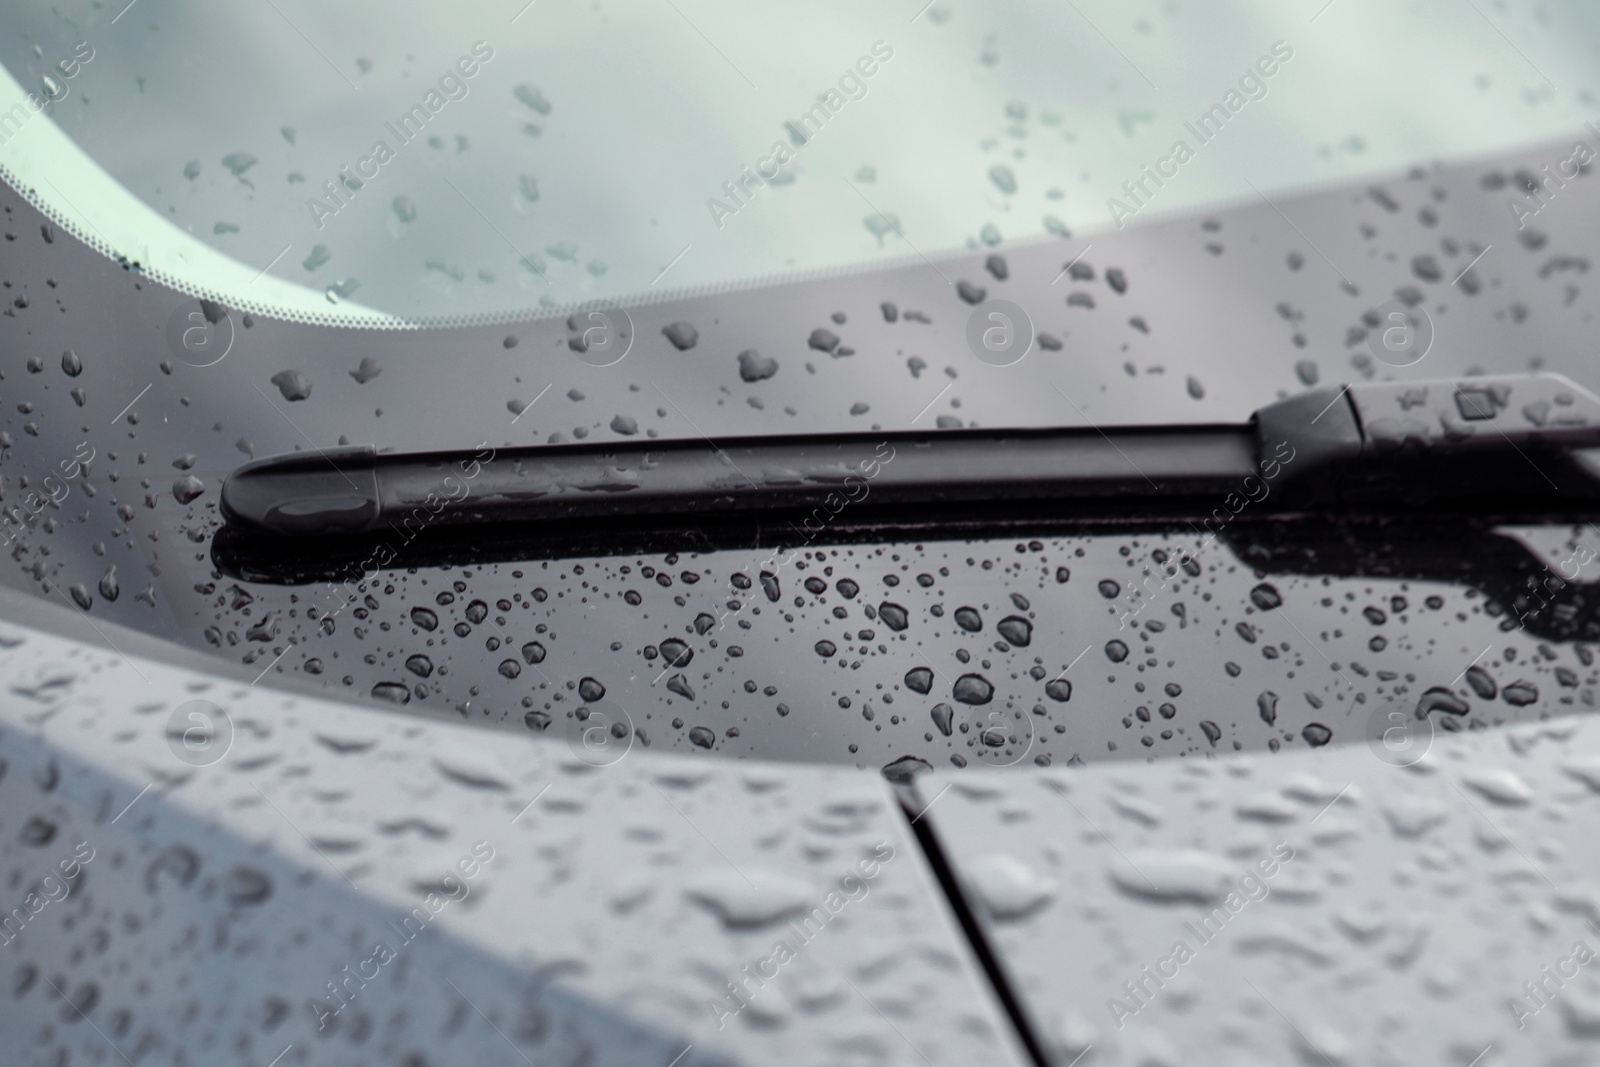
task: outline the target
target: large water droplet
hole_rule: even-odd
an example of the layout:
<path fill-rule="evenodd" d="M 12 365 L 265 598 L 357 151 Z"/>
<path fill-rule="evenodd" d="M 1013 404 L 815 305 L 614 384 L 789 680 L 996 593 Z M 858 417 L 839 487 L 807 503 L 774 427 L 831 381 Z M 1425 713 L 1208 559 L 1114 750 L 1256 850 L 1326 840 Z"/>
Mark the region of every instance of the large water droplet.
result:
<path fill-rule="evenodd" d="M 1538 689 L 1533 683 L 1523 680 L 1519 680 L 1502 687 L 1501 696 L 1504 701 L 1515 706 L 1524 706 L 1534 703 L 1538 698 Z"/>
<path fill-rule="evenodd" d="M 805 911 L 811 906 L 812 890 L 805 884 L 785 875 L 746 865 L 742 870 L 716 869 L 694 877 L 684 893 L 693 902 L 711 910 L 728 929 L 749 930 L 773 924 Z"/>
<path fill-rule="evenodd" d="M 1124 893 L 1136 898 L 1160 904 L 1176 904 L 1187 903 L 1209 905 L 1221 900 L 1233 888 L 1236 871 L 1234 866 L 1220 856 L 1196 850 L 1148 850 L 1134 852 L 1126 856 L 1126 862 L 1112 867 L 1110 873 L 1113 884 Z"/>
<path fill-rule="evenodd" d="M 1262 582 L 1251 589 L 1249 596 L 1251 601 L 1259 610 L 1266 611 L 1276 609 L 1283 603 L 1283 599 L 1277 588 L 1270 583 Z"/>
<path fill-rule="evenodd" d="M 662 332 L 677 350 L 684 351 L 693 348 L 698 340 L 697 330 L 690 324 L 686 322 L 674 322 L 663 328 Z"/>
<path fill-rule="evenodd" d="M 912 782 L 916 774 L 933 770 L 932 764 L 913 755 L 905 755 L 883 766 L 881 771 L 885 778 L 893 782 L 904 784 Z"/>
<path fill-rule="evenodd" d="M 1428 689 L 1419 698 L 1416 708 L 1417 718 L 1424 718 L 1429 712 L 1440 711 L 1454 715 L 1466 715 L 1471 707 L 1446 686 L 1436 686 Z"/>
<path fill-rule="evenodd" d="M 772 378 L 779 369 L 778 361 L 770 357 L 763 357 L 756 349 L 750 349 L 738 354 L 739 375 L 742 381 L 752 383 Z"/>
<path fill-rule="evenodd" d="M 286 401 L 303 401 L 311 395 L 312 385 L 305 375 L 296 370 L 288 369 L 271 376 L 270 383 L 276 386 Z"/>
<path fill-rule="evenodd" d="M 1468 667 L 1465 673 L 1465 679 L 1476 695 L 1483 699 L 1493 699 L 1497 694 L 1497 687 L 1491 675 L 1482 666 L 1475 665 Z"/>
<path fill-rule="evenodd" d="M 952 695 L 959 702 L 970 705 L 980 705 L 989 703 L 993 697 L 994 690 L 992 684 L 982 675 L 970 673 L 959 677 L 953 686 Z"/>
<path fill-rule="evenodd" d="M 1003 638 L 1011 644 L 1018 647 L 1028 647 L 1031 642 L 1032 625 L 1028 620 L 1020 616 L 1013 615 L 1002 619 L 997 625 L 997 629 Z"/>
<path fill-rule="evenodd" d="M 192 475 L 185 475 L 175 480 L 172 486 L 172 491 L 174 496 L 180 504 L 186 505 L 192 502 L 205 492 L 204 484 L 196 477 Z"/>

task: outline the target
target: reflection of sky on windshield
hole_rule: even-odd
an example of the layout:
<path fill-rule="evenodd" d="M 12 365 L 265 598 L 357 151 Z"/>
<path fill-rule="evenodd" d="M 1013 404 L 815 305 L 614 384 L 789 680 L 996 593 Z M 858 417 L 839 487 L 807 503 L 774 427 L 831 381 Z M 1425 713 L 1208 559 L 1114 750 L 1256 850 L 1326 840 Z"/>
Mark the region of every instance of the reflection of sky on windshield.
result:
<path fill-rule="evenodd" d="M 1468 4 L 1415 5 L 1409 14 L 1364 0 L 1267 5 L 1226 13 L 1153 4 L 1004 5 L 811 3 L 784 8 L 691 0 L 572 5 L 513 2 L 460 9 L 418 3 L 350 6 L 291 0 L 239 8 L 145 0 L 111 22 L 119 5 L 60 4 L 70 18 L 18 3 L 0 59 L 26 88 L 82 39 L 96 52 L 52 114 L 71 137 L 148 206 L 254 273 L 274 260 L 272 275 L 400 315 L 467 316 L 720 285 L 1110 226 L 1115 195 L 1138 222 L 1211 203 L 1275 193 L 1561 135 L 1593 116 L 1585 86 L 1596 14 L 1575 3 L 1479 14 Z M 784 129 L 845 77 L 832 112 L 803 146 Z M 1206 144 L 1190 128 L 1211 106 L 1243 104 Z M 363 165 L 372 177 L 341 207 L 323 185 Z M 420 134 L 403 143 L 393 128 L 414 105 L 435 106 Z M 774 164 L 776 144 L 793 154 L 775 185 L 740 178 Z M 455 67 L 481 40 L 494 54 L 466 77 Z M 1146 164 L 1169 176 L 1132 197 L 1122 183 L 1141 179 Z M 1280 40 L 1278 59 L 1270 76 L 1245 76 Z M 373 146 L 381 139 L 393 157 L 378 165 Z M 1169 155 L 1182 138 L 1193 158 Z"/>

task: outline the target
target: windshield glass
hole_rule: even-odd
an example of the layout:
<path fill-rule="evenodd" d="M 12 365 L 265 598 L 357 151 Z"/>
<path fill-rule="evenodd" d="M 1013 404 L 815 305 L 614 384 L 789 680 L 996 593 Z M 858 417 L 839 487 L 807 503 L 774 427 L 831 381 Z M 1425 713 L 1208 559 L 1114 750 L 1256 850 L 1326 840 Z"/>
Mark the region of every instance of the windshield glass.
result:
<path fill-rule="evenodd" d="M 1230 11 L 1168 3 L 981 6 L 944 0 L 864 5 L 825 1 L 782 7 L 702 0 L 624 0 L 602 4 L 318 4 L 295 0 L 232 7 L 184 0 L 68 0 L 54 5 L 11 4 L 0 54 L 0 162 L 9 180 L 70 231 L 175 287 L 260 313 L 335 323 L 493 322 L 540 316 L 592 301 L 636 303 L 783 278 L 929 260 L 963 249 L 1083 237 L 1225 202 L 1254 201 L 1575 134 L 1592 115 L 1593 36 L 1600 13 L 1584 3 L 1376 5 L 1357 0 L 1238 4 Z"/>

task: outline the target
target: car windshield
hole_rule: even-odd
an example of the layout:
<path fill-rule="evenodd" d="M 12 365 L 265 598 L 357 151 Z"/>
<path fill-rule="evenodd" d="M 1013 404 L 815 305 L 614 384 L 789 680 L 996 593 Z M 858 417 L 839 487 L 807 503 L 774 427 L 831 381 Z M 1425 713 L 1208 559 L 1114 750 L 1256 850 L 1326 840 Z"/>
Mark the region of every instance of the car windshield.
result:
<path fill-rule="evenodd" d="M 631 303 L 888 264 L 933 262 L 961 250 L 1062 239 L 1400 171 L 1422 159 L 1447 163 L 1573 134 L 1591 114 L 1598 10 L 1584 3 L 1375 5 L 1356 0 L 1211 5 L 1084 3 L 986 6 L 941 0 L 865 5 L 829 1 L 789 6 L 649 0 L 583 5 L 518 0 L 468 5 L 277 2 L 233 7 L 186 0 L 67 0 L 53 5 L 9 4 L 0 61 L 0 162 L 9 180 L 72 232 L 176 288 L 260 313 L 337 324 L 461 323 L 524 320 L 591 302 Z"/>

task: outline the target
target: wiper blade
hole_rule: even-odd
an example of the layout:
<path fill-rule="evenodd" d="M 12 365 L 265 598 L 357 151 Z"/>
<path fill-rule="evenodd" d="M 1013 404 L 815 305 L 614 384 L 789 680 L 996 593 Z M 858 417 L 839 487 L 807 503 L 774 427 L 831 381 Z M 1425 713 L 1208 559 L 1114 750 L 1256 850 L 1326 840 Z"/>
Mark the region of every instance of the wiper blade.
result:
<path fill-rule="evenodd" d="M 687 523 L 788 517 L 825 523 L 848 507 L 852 524 L 880 520 L 969 523 L 987 507 L 1008 513 L 1033 504 L 1056 515 L 1206 514 L 1232 500 L 1276 496 L 1276 508 L 1357 504 L 1405 509 L 1450 502 L 1508 507 L 1600 499 L 1600 399 L 1559 374 L 1536 374 L 1349 386 L 1311 391 L 1262 408 L 1246 424 L 766 437 L 621 445 L 565 445 L 418 453 L 379 453 L 368 446 L 282 456 L 247 463 L 226 478 L 220 499 L 225 519 L 242 531 L 288 538 L 418 531 L 432 527 L 534 522 L 547 534 L 562 527 L 680 528 Z"/>

